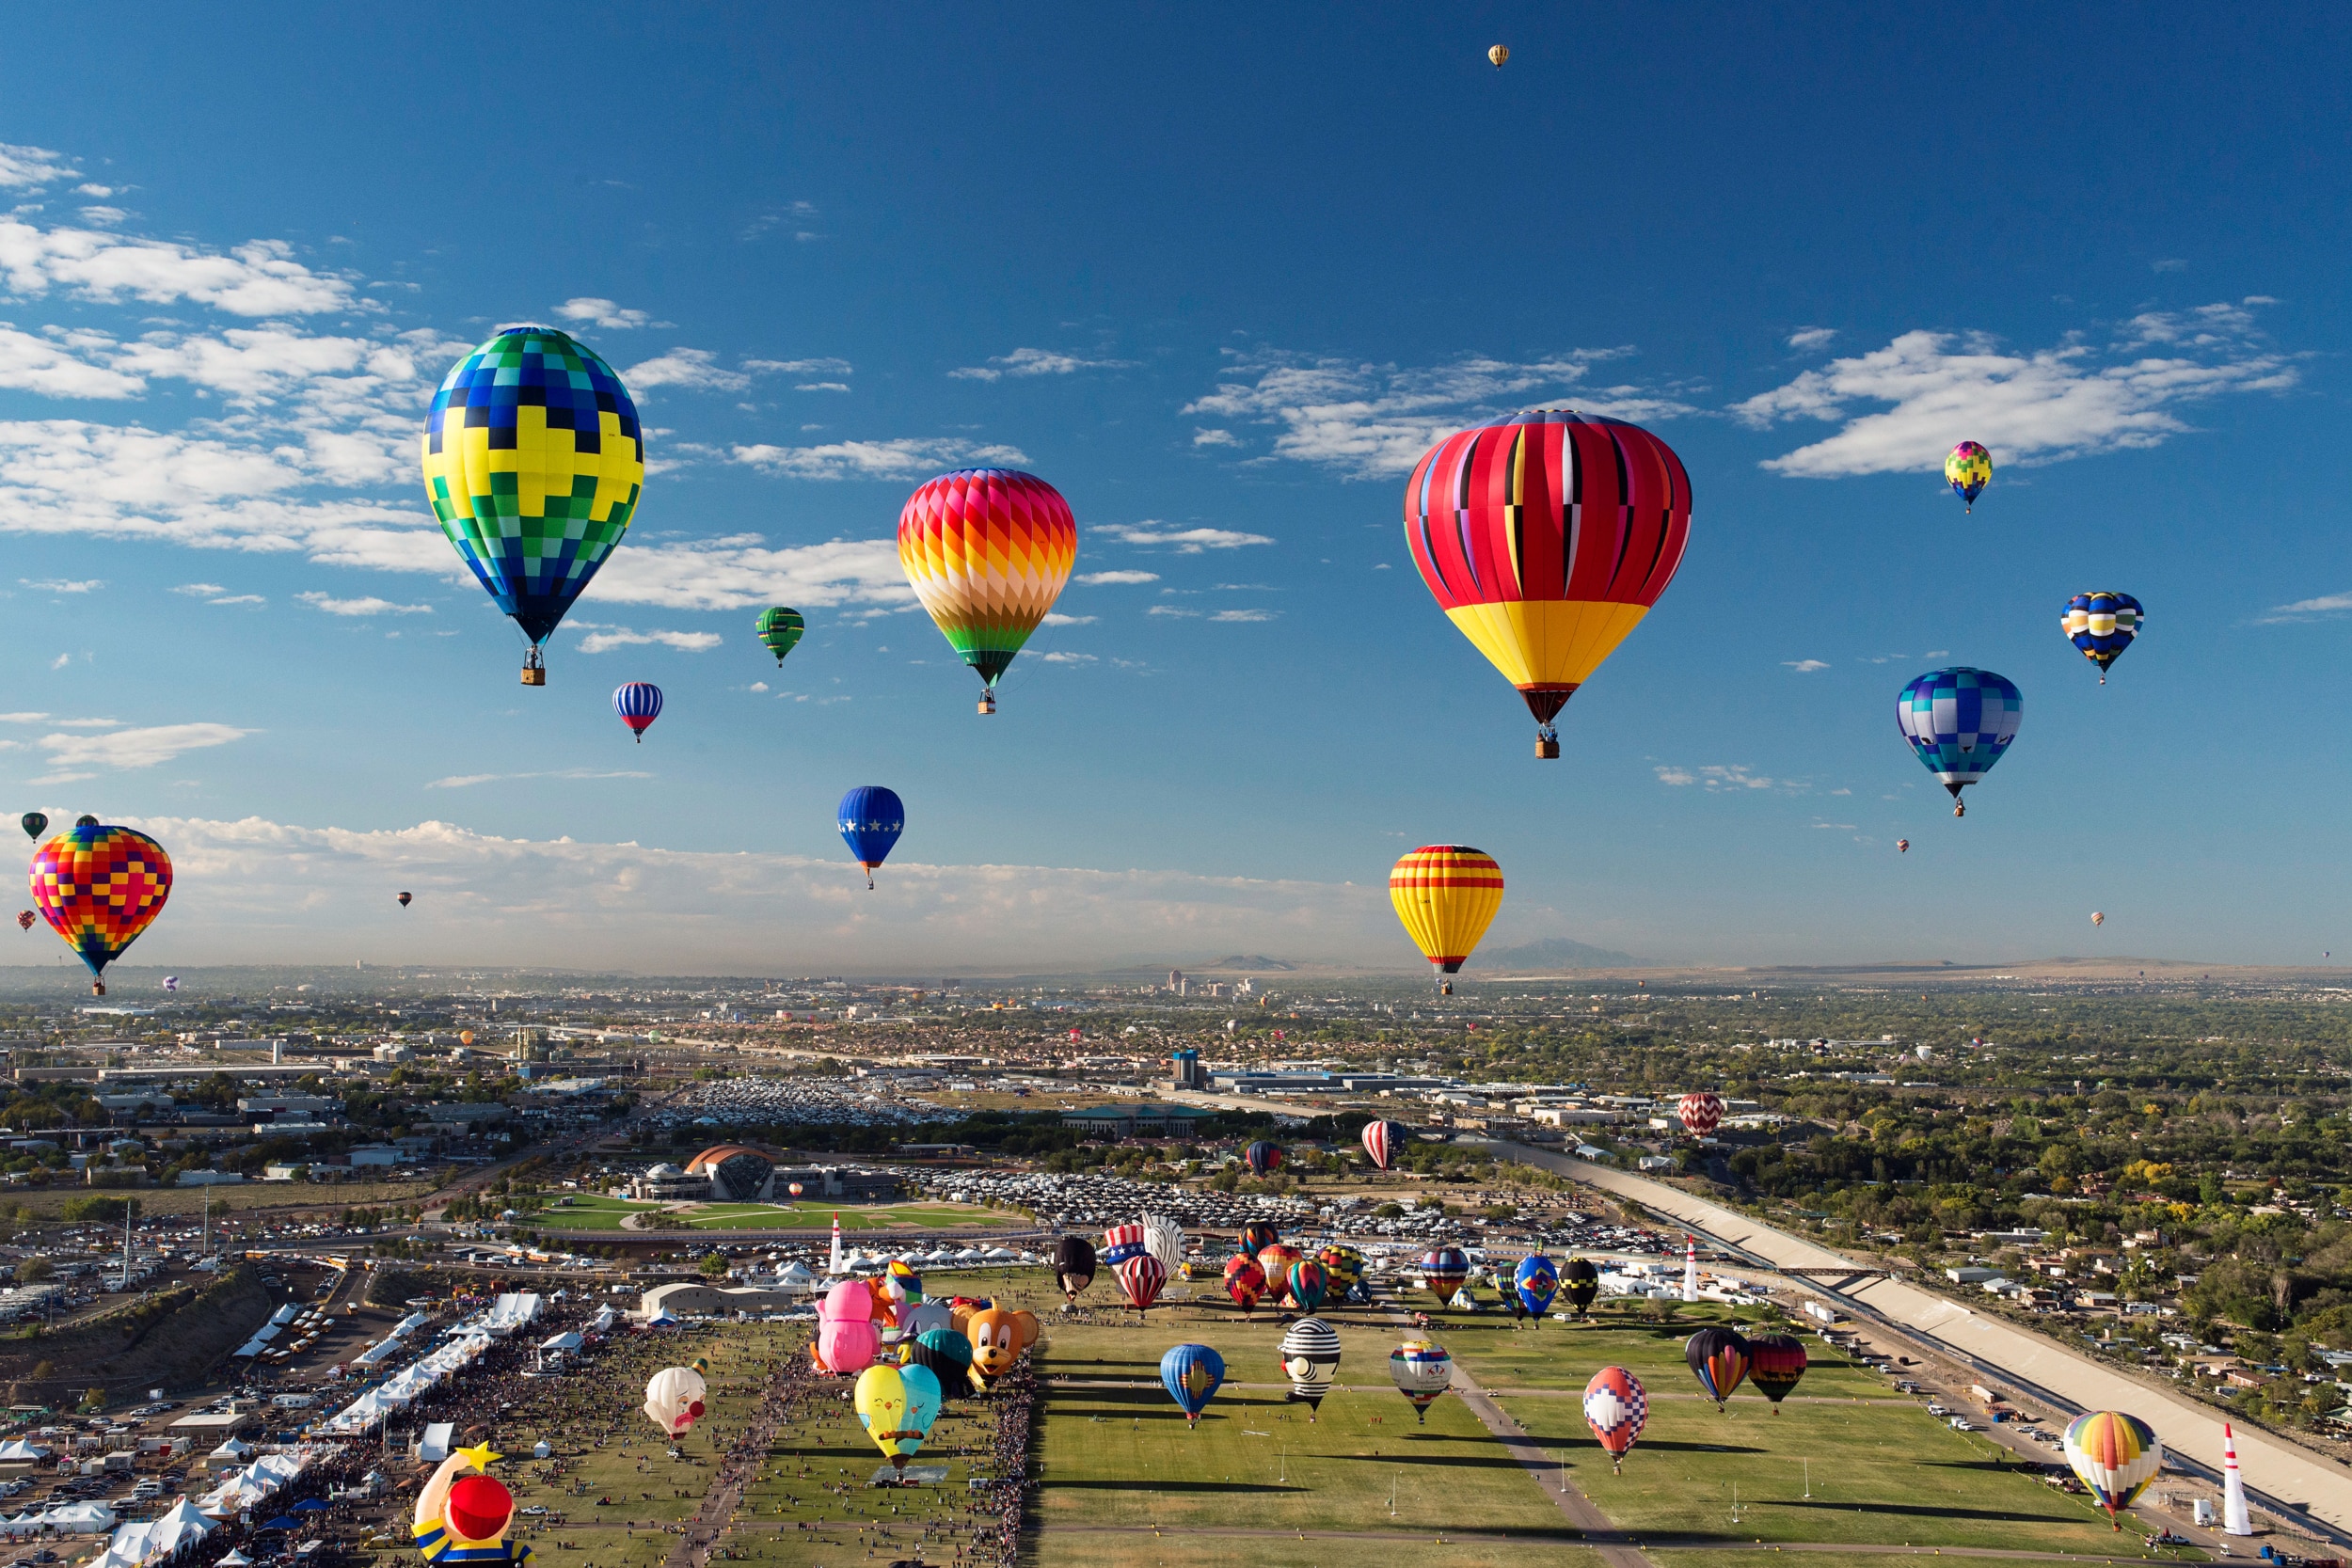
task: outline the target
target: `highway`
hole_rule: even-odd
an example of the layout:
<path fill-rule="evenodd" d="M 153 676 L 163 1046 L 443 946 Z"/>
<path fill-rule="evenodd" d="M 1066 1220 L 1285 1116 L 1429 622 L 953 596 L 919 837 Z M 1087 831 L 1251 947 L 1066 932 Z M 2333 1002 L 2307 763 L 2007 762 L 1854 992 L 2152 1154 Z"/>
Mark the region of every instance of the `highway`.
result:
<path fill-rule="evenodd" d="M 1889 1277 L 1841 1254 L 1675 1187 L 1597 1164 L 1516 1143 L 1495 1142 L 1490 1148 L 1630 1200 L 1724 1248 L 1778 1271 L 1801 1270 L 1804 1286 L 1855 1316 L 1883 1323 L 2069 1415 L 2100 1408 L 2140 1415 L 2158 1430 L 2171 1465 L 2219 1484 L 2223 1418 L 2211 1407 L 2164 1389 L 2006 1321 Z M 2352 1469 L 2256 1428 L 2235 1425 L 2235 1440 L 2249 1496 L 2257 1503 L 2344 1545 L 2352 1545 Z"/>

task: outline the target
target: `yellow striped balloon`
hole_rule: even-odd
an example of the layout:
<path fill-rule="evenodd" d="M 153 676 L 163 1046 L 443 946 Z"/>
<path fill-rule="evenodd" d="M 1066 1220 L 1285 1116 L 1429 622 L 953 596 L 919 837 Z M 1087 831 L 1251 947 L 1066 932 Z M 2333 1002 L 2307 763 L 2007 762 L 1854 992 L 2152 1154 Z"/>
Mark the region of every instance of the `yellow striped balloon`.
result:
<path fill-rule="evenodd" d="M 2129 1508 L 2159 1471 L 2163 1463 L 2163 1448 L 2150 1426 L 2133 1416 L 2115 1412 L 2091 1412 L 2075 1418 L 2064 1432 L 2063 1451 L 2075 1473 L 2109 1514 L 2115 1528 L 2120 1529 L 2119 1511 Z"/>
<path fill-rule="evenodd" d="M 1487 928 L 1502 902 L 1503 879 L 1498 863 L 1483 851 L 1461 846 L 1424 846 L 1403 856 L 1391 870 L 1390 885 L 1392 905 L 1408 934 L 1430 962 L 1446 975 L 1457 973 Z"/>

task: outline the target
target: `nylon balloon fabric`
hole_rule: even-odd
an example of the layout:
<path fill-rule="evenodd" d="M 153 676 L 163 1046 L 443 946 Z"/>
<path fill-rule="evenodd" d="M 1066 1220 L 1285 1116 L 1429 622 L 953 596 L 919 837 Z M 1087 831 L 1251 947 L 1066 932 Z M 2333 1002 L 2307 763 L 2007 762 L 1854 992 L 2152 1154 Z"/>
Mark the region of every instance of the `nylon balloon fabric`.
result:
<path fill-rule="evenodd" d="M 1972 514 L 1974 501 L 1989 483 L 1994 471 L 1989 449 L 1975 440 L 1962 440 L 1947 454 L 1945 464 L 1945 476 L 1951 488 L 1964 501 L 1964 512 Z"/>
<path fill-rule="evenodd" d="M 2101 670 L 2101 685 L 2106 684 L 2106 673 L 2135 640 L 2146 618 L 2142 606 L 2131 594 L 2103 591 L 2074 595 L 2069 602 L 2060 624 L 2071 643 Z"/>
<path fill-rule="evenodd" d="M 1057 1281 L 1069 1301 L 1074 1303 L 1078 1295 L 1089 1287 L 1098 1267 L 1097 1254 L 1090 1242 L 1082 1236 L 1065 1235 L 1056 1243 L 1054 1267 Z"/>
<path fill-rule="evenodd" d="M 1685 1360 L 1709 1397 L 1717 1402 L 1720 1411 L 1725 1410 L 1725 1402 L 1747 1375 L 1752 1355 L 1748 1341 L 1736 1331 L 1721 1327 L 1706 1327 L 1692 1334 L 1686 1342 Z"/>
<path fill-rule="evenodd" d="M 1120 1284 L 1126 1306 L 1141 1313 L 1147 1310 L 1156 1300 L 1168 1277 L 1168 1270 L 1160 1260 L 1147 1253 L 1139 1252 L 1116 1265 L 1114 1272 Z"/>
<path fill-rule="evenodd" d="M 1556 1268 L 1548 1257 L 1536 1252 L 1522 1259 L 1514 1271 L 1512 1287 L 1517 1308 L 1521 1312 L 1540 1319 L 1548 1310 L 1558 1290 L 1559 1278 Z"/>
<path fill-rule="evenodd" d="M 33 901 L 41 917 L 82 959 L 93 976 L 93 991 L 103 995 L 103 971 L 143 933 L 166 906 L 174 878 L 169 857 L 155 840 L 132 829 L 90 823 L 78 824 L 43 843 L 36 851 L 27 876 Z"/>
<path fill-rule="evenodd" d="M 1367 1155 L 1378 1170 L 1390 1170 L 1396 1152 L 1411 1134 L 1403 1124 L 1389 1119 L 1376 1119 L 1366 1124 L 1361 1132 L 1361 1142 Z"/>
<path fill-rule="evenodd" d="M 1724 1107 L 1720 1096 L 1710 1091 L 1700 1091 L 1682 1095 L 1677 1103 L 1677 1117 L 1684 1128 L 1694 1136 L 1706 1136 L 1712 1133 L 1720 1124 Z"/>
<path fill-rule="evenodd" d="M 660 688 L 646 682 L 628 682 L 615 689 L 612 700 L 615 712 L 642 743 L 644 733 L 659 716 L 662 708 L 663 697 Z"/>
<path fill-rule="evenodd" d="M 802 639 L 806 626 L 799 611 L 779 605 L 764 610 L 755 623 L 755 633 L 758 639 L 774 656 L 779 666 Z"/>
<path fill-rule="evenodd" d="M 1445 974 L 1457 974 L 1501 908 L 1504 881 L 1498 863 L 1484 852 L 1465 846 L 1430 845 L 1407 852 L 1392 866 L 1389 885 L 1392 906 L 1408 935 L 1432 965 Z"/>
<path fill-rule="evenodd" d="M 450 370 L 429 405 L 422 438 L 422 472 L 430 504 L 445 534 L 501 610 L 513 618 L 534 645 L 547 639 L 626 532 L 642 492 L 645 467 L 638 411 L 623 382 L 603 359 L 559 329 L 519 325 L 498 332 Z"/>
<path fill-rule="evenodd" d="M 1965 667 L 1952 667 L 1931 672 L 1909 682 L 1899 698 L 1899 728 L 1918 758 L 1958 801 L 1962 788 L 1979 782 L 2000 760 L 2019 731 L 2022 716 L 2022 694 L 2013 683 L 1994 673 Z M 1954 815 L 1964 815 L 1964 806 L 1957 806 Z"/>
<path fill-rule="evenodd" d="M 1198 1418 L 1225 1379 L 1225 1364 L 1217 1352 L 1207 1345 L 1188 1342 L 1169 1348 L 1160 1360 L 1159 1372 L 1164 1386 L 1186 1416 L 1188 1426 L 1197 1425 Z"/>
<path fill-rule="evenodd" d="M 960 657 L 992 688 L 1050 609 L 1069 579 L 1075 559 L 1076 529 L 1070 506 L 1050 483 L 1024 471 L 993 467 L 958 470 L 930 480 L 914 491 L 902 509 L 897 538 L 901 566 L 921 603 Z"/>
<path fill-rule="evenodd" d="M 1341 1357 L 1341 1343 L 1335 1332 L 1323 1320 L 1304 1316 L 1290 1325 L 1279 1346 L 1283 1370 L 1291 1384 L 1291 1399 L 1309 1403 L 1312 1422 L 1323 1400 L 1331 1389 Z"/>
<path fill-rule="evenodd" d="M 2118 1412 L 2091 1412 L 2076 1418 L 2065 1431 L 2062 1447 L 2071 1466 L 2120 1530 L 2119 1512 L 2130 1507 L 2163 1466 L 2163 1448 L 2150 1425 L 2135 1417 Z"/>
<path fill-rule="evenodd" d="M 1583 1415 L 1601 1448 L 1612 1456 L 1613 1469 L 1621 1472 L 1622 1460 L 1638 1440 L 1646 1421 L 1646 1392 L 1636 1376 L 1622 1367 L 1605 1366 L 1588 1383 L 1582 1401 Z"/>
<path fill-rule="evenodd" d="M 1422 456 L 1406 483 L 1404 513 L 1408 548 L 1424 582 L 1453 623 L 1520 692 L 1546 737 L 1560 708 L 1645 616 L 1675 577 L 1688 543 L 1692 499 L 1688 472 L 1667 443 L 1634 424 L 1563 409 L 1532 408 L 1500 422 L 1450 436 Z"/>
<path fill-rule="evenodd" d="M 1441 1304 L 1450 1303 L 1469 1275 L 1470 1263 L 1467 1254 L 1461 1248 L 1448 1246 L 1433 1249 L 1424 1256 L 1422 1266 L 1427 1287 Z"/>
<path fill-rule="evenodd" d="M 1581 1318 L 1587 1313 L 1598 1291 L 1598 1270 L 1593 1262 L 1581 1257 L 1572 1257 L 1561 1269 L 1560 1293 Z"/>
<path fill-rule="evenodd" d="M 1772 1334 L 1750 1338 L 1749 1381 L 1775 1406 L 1796 1387 L 1809 1363 L 1802 1342 L 1790 1335 Z"/>
<path fill-rule="evenodd" d="M 1440 1345 L 1426 1340 L 1407 1340 L 1391 1352 L 1390 1365 L 1391 1378 L 1397 1388 L 1414 1404 L 1421 1424 L 1424 1424 L 1427 1408 L 1450 1386 L 1453 1368 L 1449 1353 Z"/>
<path fill-rule="evenodd" d="M 872 888 L 872 872 L 882 863 L 903 831 L 905 819 L 904 806 L 895 792 L 885 786 L 865 785 L 848 790 L 837 807 L 837 828 L 856 861 L 868 874 L 868 887 Z"/>

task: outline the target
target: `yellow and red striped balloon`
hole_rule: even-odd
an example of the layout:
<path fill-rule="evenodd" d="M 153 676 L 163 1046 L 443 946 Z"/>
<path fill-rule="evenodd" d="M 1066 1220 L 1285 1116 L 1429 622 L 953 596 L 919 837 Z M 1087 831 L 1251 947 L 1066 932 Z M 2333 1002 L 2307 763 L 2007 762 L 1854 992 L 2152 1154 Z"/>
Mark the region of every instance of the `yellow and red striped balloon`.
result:
<path fill-rule="evenodd" d="M 972 468 L 941 475 L 919 487 L 903 506 L 898 536 L 900 563 L 920 602 L 961 657 L 979 674 L 987 689 L 979 711 L 993 712 L 993 686 L 1066 586 L 1075 562 L 1076 528 L 1069 504 L 1052 485 L 1032 474 L 1005 468 Z"/>
<path fill-rule="evenodd" d="M 1425 957 L 1444 974 L 1457 974 L 1500 909 L 1504 882 L 1499 864 L 1483 851 L 1461 846 L 1425 846 L 1408 852 L 1393 866 L 1389 882 L 1392 904 L 1405 928 Z"/>

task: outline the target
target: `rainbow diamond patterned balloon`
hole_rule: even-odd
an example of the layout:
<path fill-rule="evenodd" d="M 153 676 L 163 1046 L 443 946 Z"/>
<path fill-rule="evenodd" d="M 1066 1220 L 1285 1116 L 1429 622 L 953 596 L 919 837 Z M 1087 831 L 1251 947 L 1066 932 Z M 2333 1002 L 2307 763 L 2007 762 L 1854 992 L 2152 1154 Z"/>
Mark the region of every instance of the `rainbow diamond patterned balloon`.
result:
<path fill-rule="evenodd" d="M 30 892 L 40 914 L 92 972 L 94 994 L 103 994 L 103 972 L 156 919 L 168 896 L 174 876 L 169 857 L 156 841 L 132 829 L 84 822 L 46 841 L 36 852 L 29 872 Z"/>
<path fill-rule="evenodd" d="M 918 487 L 903 507 L 898 535 L 900 562 L 917 597 L 960 657 L 979 674 L 989 691 L 1053 605 L 1069 579 L 1075 560 L 1076 530 L 1071 507 L 1052 485 L 1034 475 L 1008 468 L 971 468 L 942 475 Z M 993 711 L 993 699 L 983 698 L 982 712 Z"/>

